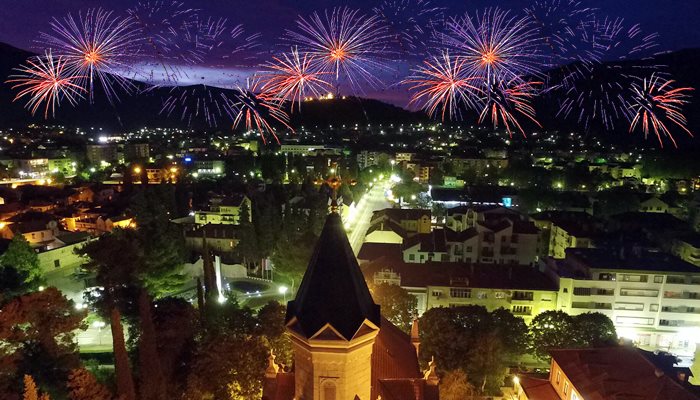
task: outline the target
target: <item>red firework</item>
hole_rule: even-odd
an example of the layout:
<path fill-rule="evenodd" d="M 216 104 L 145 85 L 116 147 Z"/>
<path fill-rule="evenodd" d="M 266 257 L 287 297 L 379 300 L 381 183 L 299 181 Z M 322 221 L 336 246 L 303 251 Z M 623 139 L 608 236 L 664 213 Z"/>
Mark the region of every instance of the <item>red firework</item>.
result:
<path fill-rule="evenodd" d="M 280 102 L 275 100 L 272 96 L 266 93 L 261 93 L 261 80 L 256 76 L 246 79 L 246 88 L 238 87 L 237 100 L 232 106 L 238 111 L 233 122 L 234 129 L 243 123 L 248 131 L 258 129 L 264 143 L 267 143 L 266 134 L 271 134 L 278 144 L 279 140 L 274 129 L 271 124 L 273 120 L 291 130 L 288 114 L 280 108 Z"/>
<path fill-rule="evenodd" d="M 290 54 L 285 54 L 281 57 L 273 57 L 273 62 L 266 64 L 266 67 L 272 71 L 265 78 L 265 82 L 262 88 L 265 92 L 270 94 L 281 101 L 290 100 L 292 103 L 292 111 L 296 102 L 299 108 L 303 98 L 308 95 L 313 95 L 317 96 L 324 90 L 330 89 L 332 85 L 323 79 L 323 75 L 326 75 L 330 73 L 317 70 L 313 67 L 313 57 L 308 54 L 300 56 L 297 49 L 293 49 Z"/>
<path fill-rule="evenodd" d="M 298 46 L 300 50 L 313 56 L 318 68 L 334 74 L 337 80 L 342 76 L 348 79 L 353 86 L 357 85 L 358 77 L 373 86 L 381 86 L 381 82 L 373 71 L 386 68 L 383 61 L 386 59 L 388 36 L 386 28 L 376 15 L 368 16 L 360 14 L 358 10 L 354 10 L 347 8 L 338 8 L 331 11 L 326 11 L 323 18 L 317 13 L 313 13 L 308 19 L 300 18 L 297 22 L 299 32 L 287 31 L 288 40 Z"/>
<path fill-rule="evenodd" d="M 479 78 L 467 76 L 465 65 L 468 60 L 458 57 L 452 59 L 446 51 L 441 57 L 435 57 L 431 60 L 424 61 L 424 65 L 414 70 L 414 74 L 401 83 L 412 85 L 409 89 L 414 91 L 409 104 L 419 104 L 429 115 L 434 116 L 438 108 L 441 107 L 441 117 L 444 121 L 447 113 L 450 118 L 456 117 L 459 112 L 459 106 L 465 104 L 473 107 L 475 95 L 481 90 L 472 83 Z"/>
<path fill-rule="evenodd" d="M 501 122 L 511 137 L 514 129 L 518 130 L 526 138 L 526 134 L 517 118 L 517 114 L 524 116 L 541 128 L 541 124 L 535 119 L 535 109 L 530 103 L 531 99 L 535 96 L 537 86 L 542 85 L 542 82 L 530 82 L 518 83 L 513 80 L 507 82 L 499 80 L 490 85 L 487 91 L 488 95 L 484 100 L 483 108 L 480 114 L 478 122 L 482 123 L 489 114 L 495 130 Z"/>
<path fill-rule="evenodd" d="M 695 89 L 690 87 L 672 88 L 674 80 L 667 80 L 654 74 L 648 79 L 643 79 L 641 83 L 633 82 L 631 89 L 633 93 L 630 109 L 634 115 L 631 121 L 629 132 L 633 132 L 640 124 L 646 138 L 652 130 L 657 138 L 661 147 L 663 147 L 663 136 L 668 138 L 676 148 L 677 146 L 675 139 L 662 118 L 665 117 L 692 137 L 692 133 L 687 127 L 687 119 L 682 113 L 682 106 L 688 103 L 689 92 Z"/>
<path fill-rule="evenodd" d="M 73 106 L 86 90 L 78 84 L 84 77 L 68 74 L 66 60 L 61 57 L 53 58 L 51 51 L 46 51 L 45 57 L 35 57 L 27 60 L 27 64 L 15 69 L 19 74 L 11 75 L 7 83 L 13 83 L 12 89 L 20 89 L 13 101 L 17 101 L 25 96 L 29 97 L 25 107 L 34 115 L 41 105 L 45 104 L 44 118 L 48 119 L 49 109 L 54 117 L 56 107 L 60 105 L 60 100 L 64 98 Z"/>
<path fill-rule="evenodd" d="M 39 39 L 65 60 L 71 74 L 83 76 L 86 82 L 80 82 L 89 92 L 90 100 L 94 98 L 94 84 L 97 80 L 102 86 L 104 91 L 110 102 L 118 98 L 112 83 L 116 83 L 119 87 L 128 92 L 133 88 L 133 83 L 124 77 L 130 72 L 134 61 L 139 52 L 139 46 L 141 38 L 133 20 L 129 18 L 114 17 L 110 11 L 99 9 L 90 9 L 84 13 L 80 13 L 77 20 L 70 14 L 62 20 L 55 19 L 51 22 L 52 34 L 42 33 Z"/>

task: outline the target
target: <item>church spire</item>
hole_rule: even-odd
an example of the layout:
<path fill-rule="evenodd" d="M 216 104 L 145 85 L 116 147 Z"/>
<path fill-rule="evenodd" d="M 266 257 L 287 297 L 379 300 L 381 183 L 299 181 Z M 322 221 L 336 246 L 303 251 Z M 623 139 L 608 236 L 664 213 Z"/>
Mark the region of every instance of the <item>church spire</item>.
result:
<path fill-rule="evenodd" d="M 307 338 L 311 338 L 328 325 L 346 340 L 351 340 L 367 320 L 377 327 L 380 326 L 379 306 L 374 303 L 346 235 L 340 215 L 334 211 L 328 216 L 295 299 L 288 304 L 286 323 L 289 326 Z"/>

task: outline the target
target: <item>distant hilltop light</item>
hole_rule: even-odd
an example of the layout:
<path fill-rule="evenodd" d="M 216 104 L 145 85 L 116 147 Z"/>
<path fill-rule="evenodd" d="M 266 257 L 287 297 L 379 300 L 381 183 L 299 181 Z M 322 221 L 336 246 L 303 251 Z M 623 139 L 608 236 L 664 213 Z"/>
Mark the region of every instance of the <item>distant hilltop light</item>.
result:
<path fill-rule="evenodd" d="M 304 98 L 304 101 L 307 102 L 318 100 L 322 101 L 325 100 L 332 100 L 336 97 L 332 93 L 328 93 L 325 95 L 323 95 L 316 97 L 309 96 Z M 341 96 L 340 98 L 344 100 L 348 97 L 346 96 Z"/>

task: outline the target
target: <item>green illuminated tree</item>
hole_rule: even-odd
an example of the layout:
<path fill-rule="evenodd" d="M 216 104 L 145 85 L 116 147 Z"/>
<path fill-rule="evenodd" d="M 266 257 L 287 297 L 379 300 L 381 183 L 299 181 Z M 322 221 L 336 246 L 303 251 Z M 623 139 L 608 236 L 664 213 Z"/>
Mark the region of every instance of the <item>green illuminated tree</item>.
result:
<path fill-rule="evenodd" d="M 543 360 L 549 360 L 549 355 L 548 350 L 555 348 L 567 348 L 576 346 L 576 337 L 574 333 L 574 319 L 563 311 L 545 311 L 534 317 L 530 325 L 530 333 L 533 352 L 539 358 Z"/>

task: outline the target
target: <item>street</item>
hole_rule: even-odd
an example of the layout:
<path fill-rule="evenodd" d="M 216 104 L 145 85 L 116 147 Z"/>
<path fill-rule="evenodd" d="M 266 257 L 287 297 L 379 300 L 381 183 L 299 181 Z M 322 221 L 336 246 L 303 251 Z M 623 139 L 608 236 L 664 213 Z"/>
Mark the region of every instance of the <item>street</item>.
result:
<path fill-rule="evenodd" d="M 363 243 L 367 230 L 370 226 L 372 216 L 375 211 L 391 207 L 390 203 L 385 199 L 385 191 L 389 186 L 389 182 L 381 181 L 362 197 L 357 206 L 353 216 L 349 218 L 348 237 L 355 255 L 358 254 Z"/>

